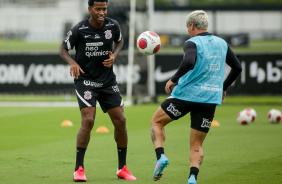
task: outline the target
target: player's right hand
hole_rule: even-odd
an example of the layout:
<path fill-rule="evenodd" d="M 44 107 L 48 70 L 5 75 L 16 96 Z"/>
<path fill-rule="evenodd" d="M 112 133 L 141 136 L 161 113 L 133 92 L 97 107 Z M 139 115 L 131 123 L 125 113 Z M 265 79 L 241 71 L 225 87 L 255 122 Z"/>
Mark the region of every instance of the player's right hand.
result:
<path fill-rule="evenodd" d="M 171 79 L 166 83 L 165 90 L 167 94 L 170 94 L 171 93 L 174 87 L 175 82 L 174 84 L 171 80 Z"/>
<path fill-rule="evenodd" d="M 79 74 L 80 76 L 80 71 L 81 73 L 85 73 L 75 61 L 74 63 L 70 65 L 70 75 L 74 78 L 78 79 Z"/>

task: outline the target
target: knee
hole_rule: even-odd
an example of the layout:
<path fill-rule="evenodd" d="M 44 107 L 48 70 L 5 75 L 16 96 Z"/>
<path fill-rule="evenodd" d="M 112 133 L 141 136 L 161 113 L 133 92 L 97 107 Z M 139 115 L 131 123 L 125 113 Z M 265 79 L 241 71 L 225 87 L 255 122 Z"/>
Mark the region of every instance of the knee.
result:
<path fill-rule="evenodd" d="M 117 127 L 125 127 L 126 125 L 126 117 L 125 116 L 122 116 L 118 117 L 112 120 L 115 125 L 117 125 Z"/>
<path fill-rule="evenodd" d="M 126 123 L 126 118 L 127 117 L 123 116 L 119 118 L 119 121 L 120 123 L 125 125 Z"/>
<path fill-rule="evenodd" d="M 161 121 L 157 119 L 154 119 L 154 117 L 151 121 L 151 128 L 155 128 L 158 127 L 163 128 L 164 127 L 164 123 Z"/>
<path fill-rule="evenodd" d="M 115 128 L 117 131 L 122 131 L 120 132 L 125 131 L 126 131 L 126 120 L 125 116 L 120 116 L 122 117 L 117 118 L 114 120 L 113 121 Z"/>
<path fill-rule="evenodd" d="M 160 123 L 158 120 L 153 117 L 151 120 L 151 126 L 156 125 Z"/>
<path fill-rule="evenodd" d="M 156 124 L 156 122 L 152 120 L 151 121 L 151 127 Z"/>
<path fill-rule="evenodd" d="M 82 118 L 82 127 L 84 127 L 86 129 L 91 130 L 93 128 L 94 124 L 94 118 L 92 117 L 86 117 Z"/>

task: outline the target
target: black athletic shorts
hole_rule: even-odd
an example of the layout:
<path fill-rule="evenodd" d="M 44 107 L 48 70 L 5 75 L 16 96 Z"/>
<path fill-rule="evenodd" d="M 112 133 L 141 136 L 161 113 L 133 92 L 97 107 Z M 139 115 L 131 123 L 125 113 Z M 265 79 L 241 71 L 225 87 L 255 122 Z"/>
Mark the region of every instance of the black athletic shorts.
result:
<path fill-rule="evenodd" d="M 209 130 L 213 119 L 216 107 L 216 104 L 201 103 L 186 101 L 180 100 L 175 98 L 171 96 L 171 97 L 167 98 L 161 105 L 162 109 L 173 119 L 176 120 L 184 116 L 188 113 L 190 112 L 191 122 L 191 128 L 204 132 L 208 133 Z"/>
<path fill-rule="evenodd" d="M 82 81 L 76 81 L 75 84 L 75 90 L 77 97 L 78 102 L 80 109 L 84 108 L 85 107 L 96 107 L 96 101 L 98 101 L 104 113 L 105 113 L 110 109 L 124 105 L 123 102 L 122 96 L 117 85 L 117 81 L 113 81 L 112 84 L 105 86 L 101 83 L 97 83 L 93 81 L 89 80 L 84 80 Z"/>

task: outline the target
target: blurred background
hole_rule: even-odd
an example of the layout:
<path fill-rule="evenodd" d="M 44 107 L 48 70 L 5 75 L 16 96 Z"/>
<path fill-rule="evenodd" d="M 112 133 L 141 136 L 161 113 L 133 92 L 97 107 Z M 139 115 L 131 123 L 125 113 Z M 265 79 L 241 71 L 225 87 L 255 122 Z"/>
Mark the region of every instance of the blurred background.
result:
<path fill-rule="evenodd" d="M 131 101 L 134 106 L 125 106 L 124 110 L 126 118 L 129 141 L 127 154 L 130 171 L 139 179 L 133 184 L 156 184 L 152 179 L 153 164 L 155 155 L 150 136 L 150 126 L 151 118 L 161 102 L 168 97 L 164 90 L 165 84 L 176 71 L 183 57 L 182 44 L 189 38 L 185 22 L 186 16 L 194 10 L 206 10 L 210 23 L 208 31 L 225 39 L 236 54 L 242 65 L 243 71 L 237 80 L 228 88 L 226 100 L 223 105 L 217 108 L 204 148 L 207 157 L 199 174 L 199 183 L 222 184 L 255 183 L 282 184 L 282 150 L 281 137 L 282 127 L 278 120 L 278 115 L 274 113 L 268 114 L 274 109 L 282 110 L 282 0 L 153 0 L 136 0 L 135 15 L 130 6 L 135 0 L 108 0 L 108 16 L 119 21 L 125 42 L 123 49 L 117 58 L 113 67 L 116 74 L 119 87 L 125 102 Z M 73 81 L 69 73 L 69 66 L 58 56 L 58 50 L 67 33 L 76 23 L 89 16 L 87 0 L 0 0 L 0 165 L 0 183 L 11 184 L 45 184 L 68 183 L 73 184 L 72 177 L 75 159 L 75 148 L 77 132 L 81 124 L 81 118 L 75 93 Z M 110 118 L 107 114 L 103 114 L 101 108 L 97 108 L 95 124 L 85 158 L 85 164 L 88 182 L 103 184 L 121 184 L 121 181 L 116 179 L 117 153 L 113 137 L 115 131 Z M 187 181 L 189 166 L 189 149 L 190 117 L 188 114 L 166 129 L 166 153 L 171 163 L 160 184 L 182 183 Z M 160 35 L 162 44 L 158 53 L 149 57 L 141 54 L 136 47 L 136 39 L 143 31 L 152 30 Z M 98 133 L 97 129 L 102 126 L 108 128 L 110 133 Z M 256 113 L 256 118 L 248 116 L 251 107 Z M 73 57 L 76 51 L 70 51 Z M 226 65 L 226 74 L 230 71 Z M 132 71 L 132 78 L 127 76 Z M 133 39 L 133 45 L 128 43 Z M 244 122 L 250 125 L 240 125 Z"/>
<path fill-rule="evenodd" d="M 241 62 L 243 67 L 243 71 L 239 79 L 232 85 L 228 91 L 230 95 L 251 96 L 261 95 L 266 96 L 282 96 L 282 90 L 281 84 L 282 78 L 282 0 L 154 0 L 153 16 L 148 16 L 148 1 L 142 0 L 136 0 L 136 11 L 134 27 L 134 38 L 136 39 L 140 33 L 149 29 L 149 22 L 153 21 L 150 29 L 160 35 L 162 44 L 160 51 L 155 55 L 154 72 L 155 97 L 161 96 L 165 94 L 163 89 L 166 82 L 174 73 L 181 62 L 183 42 L 189 38 L 185 24 L 185 18 L 193 10 L 205 10 L 208 14 L 210 23 L 208 31 L 225 39 L 234 51 Z M 73 80 L 69 75 L 69 67 L 58 55 L 58 49 L 67 32 L 79 21 L 89 16 L 87 0 L 0 0 L 0 101 L 32 101 L 38 98 L 40 101 L 51 100 L 75 101 Z M 135 101 L 141 96 L 147 96 L 149 87 L 148 77 L 148 58 L 138 52 L 134 43 L 133 67 L 128 68 L 129 56 L 128 58 L 130 21 L 130 0 L 109 0 L 108 7 L 108 16 L 118 21 L 121 27 L 125 43 L 124 47 L 117 60 L 114 68 L 121 92 L 125 95 L 127 88 L 127 76 L 128 70 L 133 70 L 133 89 L 131 93 Z M 72 56 L 75 51 L 71 51 Z M 228 74 L 228 66 L 226 71 Z"/>

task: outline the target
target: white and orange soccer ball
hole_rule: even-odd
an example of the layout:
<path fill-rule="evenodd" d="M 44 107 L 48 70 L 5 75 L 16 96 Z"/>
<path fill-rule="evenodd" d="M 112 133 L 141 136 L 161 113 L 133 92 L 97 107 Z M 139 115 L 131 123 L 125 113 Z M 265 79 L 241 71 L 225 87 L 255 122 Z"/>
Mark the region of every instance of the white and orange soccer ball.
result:
<path fill-rule="evenodd" d="M 245 110 L 239 112 L 237 116 L 237 120 L 239 124 L 244 125 L 248 125 L 252 120 L 252 116 L 250 112 L 245 109 Z"/>
<path fill-rule="evenodd" d="M 281 121 L 282 117 L 281 111 L 277 109 L 271 109 L 268 113 L 268 120 L 272 123 L 279 123 Z"/>
<path fill-rule="evenodd" d="M 151 55 L 156 54 L 159 50 L 161 45 L 161 41 L 159 35 L 156 33 L 152 31 L 146 31 L 142 33 L 141 33 L 138 38 L 137 41 L 137 47 L 139 51 L 143 54 L 147 55 Z"/>
<path fill-rule="evenodd" d="M 254 122 L 257 116 L 257 115 L 256 111 L 252 108 L 246 108 L 245 110 L 251 114 L 252 118 L 251 122 Z"/>

